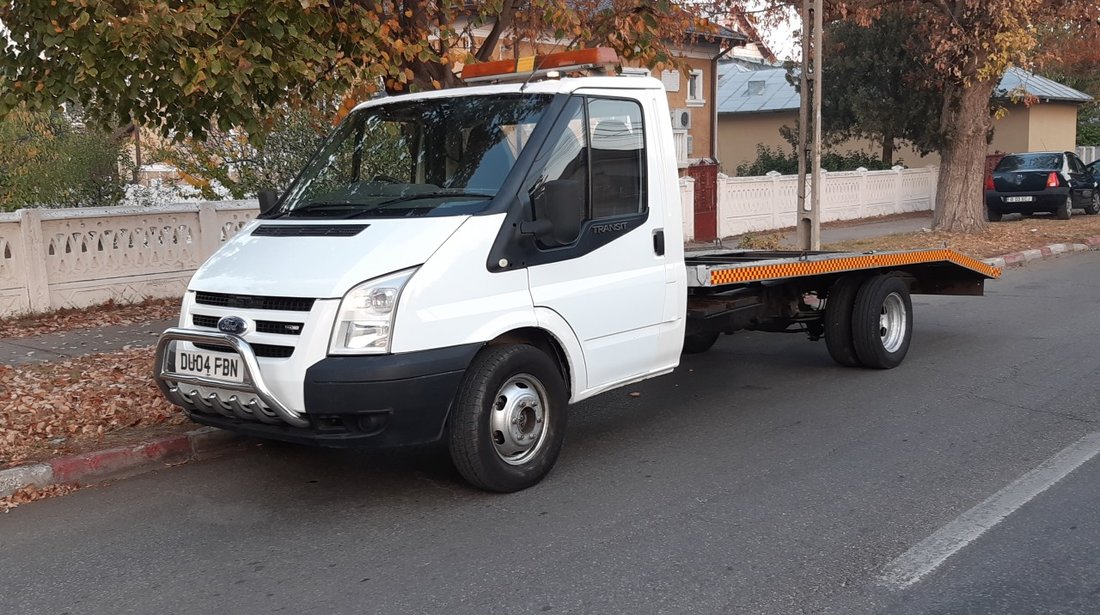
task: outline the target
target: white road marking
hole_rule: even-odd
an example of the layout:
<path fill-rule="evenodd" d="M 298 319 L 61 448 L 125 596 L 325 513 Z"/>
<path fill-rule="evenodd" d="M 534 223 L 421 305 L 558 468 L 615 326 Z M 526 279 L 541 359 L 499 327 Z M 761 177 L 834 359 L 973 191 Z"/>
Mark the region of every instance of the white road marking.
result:
<path fill-rule="evenodd" d="M 881 582 L 896 589 L 903 589 L 914 584 L 949 558 L 1031 500 L 1100 453 L 1100 431 L 1085 436 L 944 526 L 888 564 L 879 578 Z"/>

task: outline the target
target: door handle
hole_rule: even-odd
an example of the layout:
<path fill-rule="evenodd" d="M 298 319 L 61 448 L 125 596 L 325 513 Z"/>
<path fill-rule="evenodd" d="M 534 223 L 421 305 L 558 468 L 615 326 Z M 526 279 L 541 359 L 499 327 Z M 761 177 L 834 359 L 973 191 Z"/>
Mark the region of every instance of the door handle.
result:
<path fill-rule="evenodd" d="M 661 256 L 665 255 L 665 239 L 663 229 L 657 229 L 653 231 L 653 247 L 656 255 Z"/>

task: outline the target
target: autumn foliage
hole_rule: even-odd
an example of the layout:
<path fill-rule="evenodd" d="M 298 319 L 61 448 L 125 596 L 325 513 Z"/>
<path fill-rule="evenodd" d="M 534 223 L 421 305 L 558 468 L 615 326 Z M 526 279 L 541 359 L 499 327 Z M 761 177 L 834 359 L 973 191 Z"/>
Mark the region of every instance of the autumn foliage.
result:
<path fill-rule="evenodd" d="M 107 126 L 132 121 L 176 135 L 203 136 L 213 121 L 222 132 L 238 126 L 250 134 L 261 134 L 266 112 L 281 105 L 345 97 L 349 105 L 382 87 L 392 92 L 450 86 L 459 82 L 454 71 L 463 64 L 519 54 L 518 41 L 551 41 L 554 47 L 611 46 L 630 62 L 648 65 L 671 61 L 670 45 L 680 42 L 690 30 L 705 31 L 707 24 L 672 0 L 494 0 L 475 2 L 459 0 L 234 0 L 170 3 L 147 0 L 92 1 L 88 0 L 15 0 L 0 4 L 0 21 L 7 25 L 10 43 L 0 56 L 0 115 L 22 103 L 51 108 L 61 102 L 80 103 L 93 119 Z"/>

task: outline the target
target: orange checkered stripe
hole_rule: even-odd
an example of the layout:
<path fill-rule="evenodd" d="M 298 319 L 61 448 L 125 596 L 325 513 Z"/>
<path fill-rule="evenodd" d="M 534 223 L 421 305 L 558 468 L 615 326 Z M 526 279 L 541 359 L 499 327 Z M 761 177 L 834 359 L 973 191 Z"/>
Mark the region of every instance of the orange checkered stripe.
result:
<path fill-rule="evenodd" d="M 1002 274 L 999 269 L 972 258 L 947 249 L 848 255 L 841 255 L 823 260 L 794 260 L 771 264 L 749 265 L 710 271 L 710 286 L 717 286 L 726 284 L 751 282 L 871 269 L 883 268 L 946 261 L 974 271 L 990 278 L 998 278 Z"/>

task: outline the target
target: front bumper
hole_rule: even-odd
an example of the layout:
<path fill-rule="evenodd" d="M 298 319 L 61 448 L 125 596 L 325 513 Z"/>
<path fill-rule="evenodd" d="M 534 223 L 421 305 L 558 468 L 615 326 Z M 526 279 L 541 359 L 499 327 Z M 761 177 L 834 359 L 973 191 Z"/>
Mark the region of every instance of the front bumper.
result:
<path fill-rule="evenodd" d="M 166 330 L 158 343 L 154 376 L 160 389 L 171 402 L 182 407 L 193 421 L 249 436 L 333 447 L 380 448 L 433 442 L 441 437 L 452 401 L 468 365 L 482 345 L 474 344 L 391 355 L 328 357 L 308 367 L 302 380 L 306 412 L 297 412 L 280 401 L 265 384 L 250 344 L 235 335 L 174 328 Z M 172 341 L 221 345 L 241 356 L 244 372 L 244 383 L 234 384 L 173 372 Z"/>

